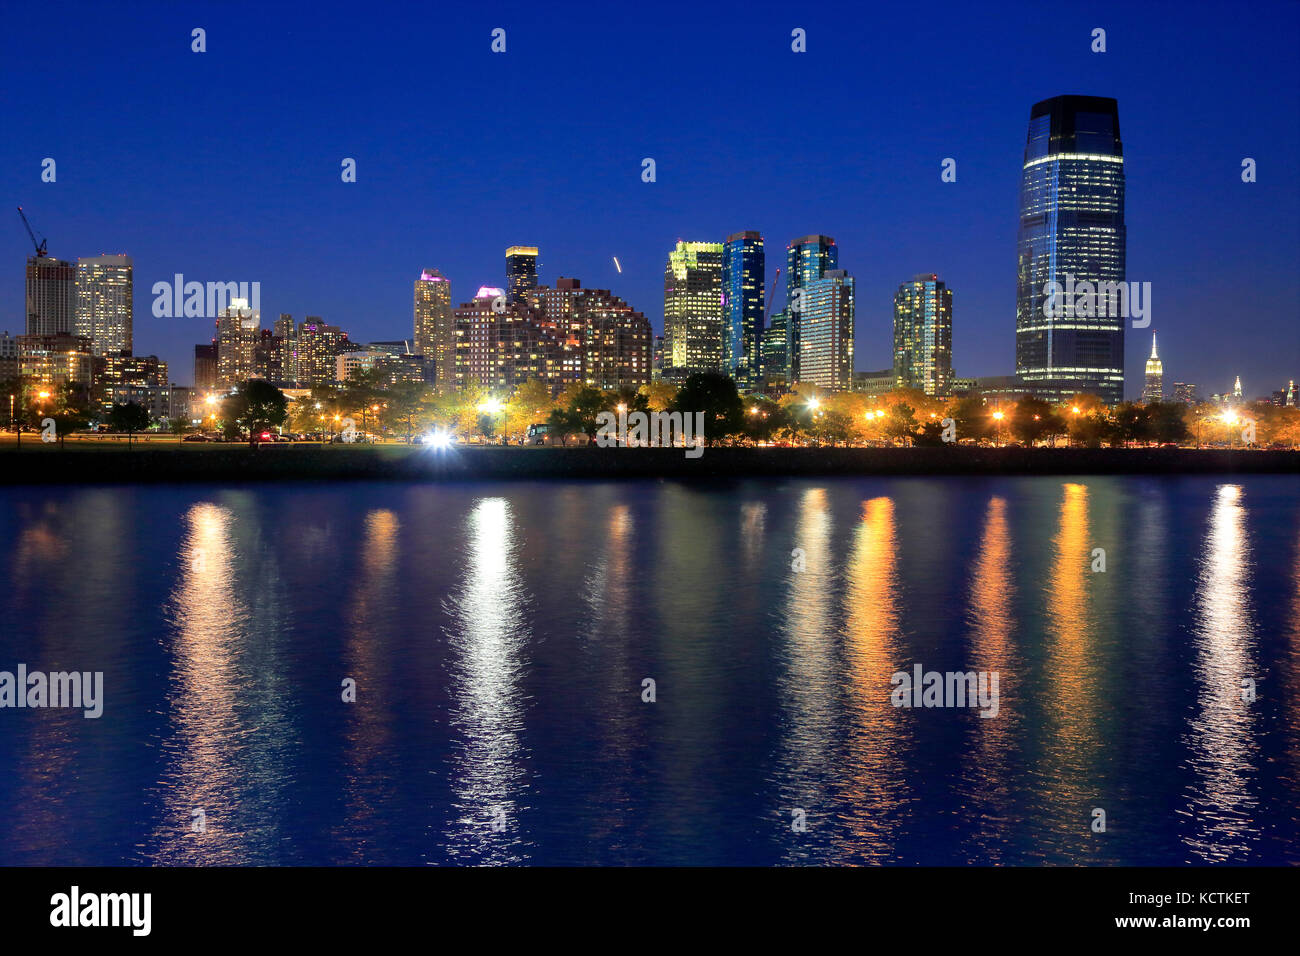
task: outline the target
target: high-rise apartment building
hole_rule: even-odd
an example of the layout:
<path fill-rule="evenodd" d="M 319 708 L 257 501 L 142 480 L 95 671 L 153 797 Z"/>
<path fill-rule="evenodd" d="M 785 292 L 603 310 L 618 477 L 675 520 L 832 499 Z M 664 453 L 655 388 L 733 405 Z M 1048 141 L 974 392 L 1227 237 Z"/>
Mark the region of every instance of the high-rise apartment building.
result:
<path fill-rule="evenodd" d="M 440 388 L 454 387 L 455 361 L 455 327 L 451 299 L 451 283 L 435 269 L 424 270 L 414 285 L 414 349 L 434 370 L 434 379 Z"/>
<path fill-rule="evenodd" d="M 537 266 L 538 248 L 531 246 L 511 246 L 506 251 L 507 275 L 507 287 L 506 291 L 507 301 L 512 304 L 522 304 L 527 302 L 530 294 L 538 286 L 538 275 Z"/>
<path fill-rule="evenodd" d="M 755 231 L 744 231 L 729 236 L 724 245 L 722 276 L 724 318 L 723 369 L 733 377 L 740 389 L 747 390 L 757 385 L 761 366 L 760 343 L 764 310 L 765 258 L 764 244 L 761 234 Z"/>
<path fill-rule="evenodd" d="M 894 298 L 894 373 L 896 387 L 918 389 L 932 396 L 948 396 L 952 386 L 952 292 L 933 274 L 921 274 L 901 284 Z"/>
<path fill-rule="evenodd" d="M 801 327 L 801 381 L 825 390 L 846 391 L 852 389 L 855 319 L 855 291 L 853 278 L 844 270 L 832 269 L 803 285 L 803 307 L 799 314 Z"/>
<path fill-rule="evenodd" d="M 94 355 L 128 352 L 133 350 L 133 259 L 125 254 L 79 258 L 77 263 L 75 330 L 77 335 L 91 339 Z"/>
<path fill-rule="evenodd" d="M 260 317 L 257 312 L 248 308 L 247 300 L 233 298 L 216 321 L 217 336 L 216 341 L 218 360 L 218 383 L 221 388 L 231 388 L 249 379 L 257 376 L 255 351 L 260 342 Z"/>
<path fill-rule="evenodd" d="M 550 377 L 554 385 L 578 381 L 601 389 L 636 388 L 651 381 L 653 356 L 652 329 L 647 318 L 609 290 L 583 288 L 577 279 L 559 278 L 555 288 L 541 287 L 534 291 L 531 300 L 551 334 L 560 366 Z"/>
<path fill-rule="evenodd" d="M 194 392 L 205 396 L 218 389 L 217 347 L 215 343 L 207 345 L 197 343 L 194 347 Z"/>
<path fill-rule="evenodd" d="M 455 353 L 455 388 L 477 385 L 496 391 L 509 391 L 531 378 L 552 382 L 557 372 L 560 350 L 553 334 L 544 325 L 541 313 L 530 304 L 506 302 L 504 308 L 494 308 L 494 302 L 505 293 L 502 289 L 482 286 L 474 300 L 456 307 L 454 311 L 458 343 Z"/>
<path fill-rule="evenodd" d="M 71 263 L 47 256 L 32 256 L 27 258 L 25 304 L 27 334 L 34 336 L 69 335 L 74 333 L 76 326 L 76 269 Z"/>
<path fill-rule="evenodd" d="M 801 355 L 803 291 L 809 284 L 821 278 L 829 271 L 838 269 L 838 249 L 833 238 L 822 235 L 809 235 L 794 240 L 787 244 L 786 267 L 786 357 L 788 382 L 792 384 L 803 381 L 801 370 Z"/>
<path fill-rule="evenodd" d="M 1021 177 L 1016 328 L 1017 373 L 1025 388 L 1048 399 L 1061 399 L 1076 391 L 1092 392 L 1111 405 L 1122 401 L 1124 388 L 1124 325 L 1128 318 L 1118 313 L 1119 295 L 1108 295 L 1126 280 L 1125 182 L 1123 153 L 1116 100 L 1109 98 L 1067 95 L 1039 102 L 1032 107 Z M 1081 282 L 1101 296 L 1051 297 L 1053 289 L 1079 288 Z"/>
<path fill-rule="evenodd" d="M 353 349 L 347 334 L 339 327 L 328 325 L 320 317 L 306 316 L 297 331 L 299 383 L 305 386 L 313 386 L 329 384 L 335 381 L 337 369 L 337 356 L 342 352 Z"/>
<path fill-rule="evenodd" d="M 665 302 L 664 306 L 665 350 L 663 374 L 665 378 L 680 380 L 693 373 L 723 370 L 723 336 L 724 322 L 722 273 L 724 243 L 679 241 L 669 255 L 665 271 Z"/>

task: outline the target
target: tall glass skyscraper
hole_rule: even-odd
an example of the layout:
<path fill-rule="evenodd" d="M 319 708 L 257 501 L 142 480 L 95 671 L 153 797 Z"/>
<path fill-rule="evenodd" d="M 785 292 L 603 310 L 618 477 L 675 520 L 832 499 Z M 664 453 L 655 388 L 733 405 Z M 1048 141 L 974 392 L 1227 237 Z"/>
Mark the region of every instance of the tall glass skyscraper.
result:
<path fill-rule="evenodd" d="M 838 249 L 833 238 L 821 235 L 810 235 L 791 241 L 787 247 L 786 307 L 787 319 L 787 342 L 786 353 L 790 385 L 801 381 L 801 340 L 802 332 L 801 319 L 803 295 L 796 296 L 796 290 L 802 290 L 815 281 L 824 277 L 827 272 L 838 268 Z"/>
<path fill-rule="evenodd" d="M 759 345 L 764 310 L 765 254 L 762 236 L 757 231 L 744 231 L 729 236 L 725 242 L 722 274 L 724 319 L 724 368 L 742 390 L 756 386 L 761 364 Z"/>
<path fill-rule="evenodd" d="M 716 242 L 693 242 L 679 241 L 668 257 L 665 272 L 664 325 L 665 333 L 664 378 L 681 380 L 693 373 L 723 370 L 723 329 L 724 325 L 722 283 L 724 244 Z"/>
<path fill-rule="evenodd" d="M 507 269 L 507 286 L 506 293 L 507 301 L 512 304 L 527 303 L 530 293 L 537 287 L 538 281 L 537 264 L 538 248 L 529 246 L 513 246 L 506 249 Z"/>
<path fill-rule="evenodd" d="M 1065 94 L 1032 106 L 1021 180 L 1016 329 L 1017 374 L 1027 389 L 1045 398 L 1064 398 L 1076 391 L 1092 392 L 1111 404 L 1122 402 L 1124 385 L 1124 316 L 1112 313 L 1107 299 L 1076 309 L 1078 293 L 1101 291 L 1102 284 L 1126 281 L 1125 185 L 1122 148 L 1116 99 Z M 1049 308 L 1049 282 L 1079 291 L 1059 309 Z"/>
<path fill-rule="evenodd" d="M 809 281 L 804 287 L 804 306 L 799 314 L 801 327 L 801 381 L 832 391 L 847 391 L 852 388 L 855 327 L 855 288 L 853 279 L 845 270 L 831 269 L 820 278 Z"/>
<path fill-rule="evenodd" d="M 945 283 L 932 274 L 921 274 L 901 284 L 894 298 L 894 376 L 897 387 L 919 389 L 932 396 L 947 396 L 952 383 L 952 295 Z"/>

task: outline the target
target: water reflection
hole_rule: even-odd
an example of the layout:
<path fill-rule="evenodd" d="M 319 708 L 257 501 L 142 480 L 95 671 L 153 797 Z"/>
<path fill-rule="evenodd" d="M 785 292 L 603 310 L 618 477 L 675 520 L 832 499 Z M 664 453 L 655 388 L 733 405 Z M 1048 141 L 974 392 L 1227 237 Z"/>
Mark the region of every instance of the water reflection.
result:
<path fill-rule="evenodd" d="M 1053 559 L 1044 587 L 1047 629 L 1042 692 L 1044 716 L 1041 739 L 1042 755 L 1036 782 L 1044 830 L 1052 836 L 1043 842 L 1048 857 L 1058 861 L 1075 860 L 1101 854 L 1104 845 L 1091 830 L 1093 808 L 1107 809 L 1100 766 L 1104 742 L 1099 731 L 1101 687 L 1106 677 L 1099 663 L 1095 634 L 1095 611 L 1089 591 L 1097 574 L 1091 570 L 1092 552 L 1089 524 L 1088 486 L 1067 482 L 1063 488 L 1057 532 L 1053 541 Z"/>
<path fill-rule="evenodd" d="M 795 809 L 805 811 L 810 828 L 825 814 L 828 803 L 827 789 L 834 769 L 841 679 L 834 641 L 836 629 L 831 610 L 837 606 L 838 577 L 830 544 L 831 525 L 826 488 L 815 486 L 804 491 L 799 501 L 782 630 L 781 665 L 779 698 L 781 709 L 777 760 L 779 768 L 778 811 L 787 826 Z M 805 860 L 808 852 L 805 842 L 795 840 L 787 841 L 786 860 Z"/>
<path fill-rule="evenodd" d="M 1249 609 L 1250 546 L 1245 527 L 1246 514 L 1240 486 L 1231 483 L 1216 490 L 1198 576 L 1194 633 L 1196 653 L 1194 669 L 1197 698 L 1186 734 L 1193 780 L 1186 793 L 1184 843 L 1198 862 L 1243 861 L 1258 832 L 1254 819 L 1257 801 L 1252 789 L 1255 772 L 1254 705 L 1243 701 L 1243 679 L 1258 680 L 1260 675 L 1253 661 L 1254 638 Z"/>
<path fill-rule="evenodd" d="M 484 863 L 522 862 L 528 858 L 528 845 L 522 835 L 521 812 L 527 808 L 528 777 L 523 743 L 524 705 L 519 686 L 525 662 L 524 649 L 530 635 L 528 623 L 530 602 L 517 569 L 516 538 L 511 504 L 503 497 L 478 499 L 467 519 L 466 577 L 450 608 L 455 624 L 449 635 L 453 653 L 453 738 L 450 773 L 455 814 L 448 827 L 446 852 L 453 861 Z"/>
<path fill-rule="evenodd" d="M 996 717 L 973 719 L 973 759 L 963 763 L 963 793 L 968 804 L 971 827 L 968 863 L 1003 863 L 1013 847 L 1007 833 L 1016 817 L 1013 757 L 1021 716 L 1016 702 L 1020 692 L 1020 664 L 1012 642 L 1015 625 L 1015 584 L 1011 566 L 1012 540 L 1008 524 L 1006 499 L 994 496 L 988 503 L 968 599 L 972 670 L 998 673 L 999 708 Z"/>
<path fill-rule="evenodd" d="M 343 674 L 354 683 L 355 697 L 346 709 L 344 797 L 345 821 L 337 831 L 340 845 L 347 848 L 343 860 L 355 863 L 375 863 L 384 825 L 394 823 L 384 811 L 391 796 L 393 782 L 384 765 L 392 734 L 392 712 L 388 679 L 393 630 L 388 625 L 388 618 L 400 601 L 395 582 L 398 555 L 400 522 L 390 509 L 376 509 L 366 513 L 361 544 L 361 568 L 347 601 L 348 639 L 343 658 Z"/>
<path fill-rule="evenodd" d="M 907 782 L 909 734 L 904 711 L 891 705 L 892 674 L 905 667 L 899 642 L 900 615 L 897 572 L 898 561 L 894 502 L 881 496 L 864 502 L 847 569 L 846 671 L 849 685 L 847 747 L 843 778 L 844 790 L 839 801 L 847 829 L 836 856 L 842 861 L 887 862 L 895 858 L 895 843 L 904 822 L 904 809 L 909 801 Z"/>
<path fill-rule="evenodd" d="M 235 695 L 241 681 L 235 657 L 250 616 L 237 580 L 231 528 L 232 511 L 205 501 L 192 507 L 186 517 L 188 531 L 179 556 L 180 573 L 171 597 L 173 629 L 172 730 L 166 746 L 174 756 L 161 790 L 165 805 L 154 838 L 158 846 L 156 862 L 165 864 L 238 863 L 245 861 L 242 835 L 234 823 L 245 788 L 241 779 L 241 728 Z"/>

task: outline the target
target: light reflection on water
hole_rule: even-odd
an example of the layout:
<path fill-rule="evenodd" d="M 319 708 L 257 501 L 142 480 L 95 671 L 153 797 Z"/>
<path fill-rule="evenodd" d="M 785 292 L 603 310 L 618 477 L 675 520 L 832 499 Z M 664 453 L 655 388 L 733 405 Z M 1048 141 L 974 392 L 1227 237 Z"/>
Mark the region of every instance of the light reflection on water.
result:
<path fill-rule="evenodd" d="M 0 711 L 0 820 L 9 821 L 0 863 L 1111 863 L 1296 862 L 1300 762 L 1300 513 L 1293 480 L 1254 478 L 1239 481 L 1118 479 L 927 482 L 848 480 L 691 487 L 668 483 L 295 488 L 8 491 L 0 581 L 12 598 L 0 664 L 105 669 L 108 704 L 99 722 L 55 711 Z M 892 707 L 890 676 L 914 664 L 999 673 L 999 715 Z M 118 557 L 77 574 L 78 548 L 124 540 Z M 1107 832 L 1090 831 L 1092 808 L 1107 810 Z M 1095 547 L 1107 548 L 1107 571 L 1091 569 Z M 356 702 L 342 702 L 342 679 L 356 680 Z M 657 701 L 641 699 L 645 677 L 657 681 Z M 1245 678 L 1256 680 L 1257 701 L 1240 699 Z"/>
<path fill-rule="evenodd" d="M 1254 638 L 1250 612 L 1249 574 L 1252 553 L 1246 529 L 1242 487 L 1227 483 L 1217 488 L 1201 558 L 1201 568 L 1197 584 L 1194 669 L 1197 693 L 1187 731 L 1192 778 L 1187 788 L 1185 812 L 1189 818 L 1184 839 L 1195 861 L 1247 861 L 1249 847 L 1258 836 L 1256 801 L 1251 785 L 1257 758 L 1253 707 L 1243 699 L 1243 681 L 1257 682 L 1261 673 L 1253 661 Z"/>

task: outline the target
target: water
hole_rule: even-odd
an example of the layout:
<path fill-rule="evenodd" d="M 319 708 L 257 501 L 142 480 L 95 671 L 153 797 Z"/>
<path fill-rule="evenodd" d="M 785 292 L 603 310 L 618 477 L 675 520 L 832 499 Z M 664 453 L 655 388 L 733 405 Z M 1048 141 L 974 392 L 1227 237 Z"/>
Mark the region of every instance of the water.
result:
<path fill-rule="evenodd" d="M 734 483 L 328 484 L 0 490 L 0 669 L 104 671 L 106 709 L 97 721 L 68 710 L 0 709 L 0 864 L 307 864 L 1300 863 L 1300 502 L 1294 477 L 1128 478 L 766 480 Z M 890 704 L 891 676 L 920 662 L 925 670 L 998 672 L 998 716 L 984 719 L 975 708 L 900 708 Z M 356 703 L 342 702 L 344 679 L 356 680 Z M 643 678 L 655 680 L 655 703 L 643 702 Z M 1255 701 L 1242 701 L 1244 679 L 1254 680 Z"/>

